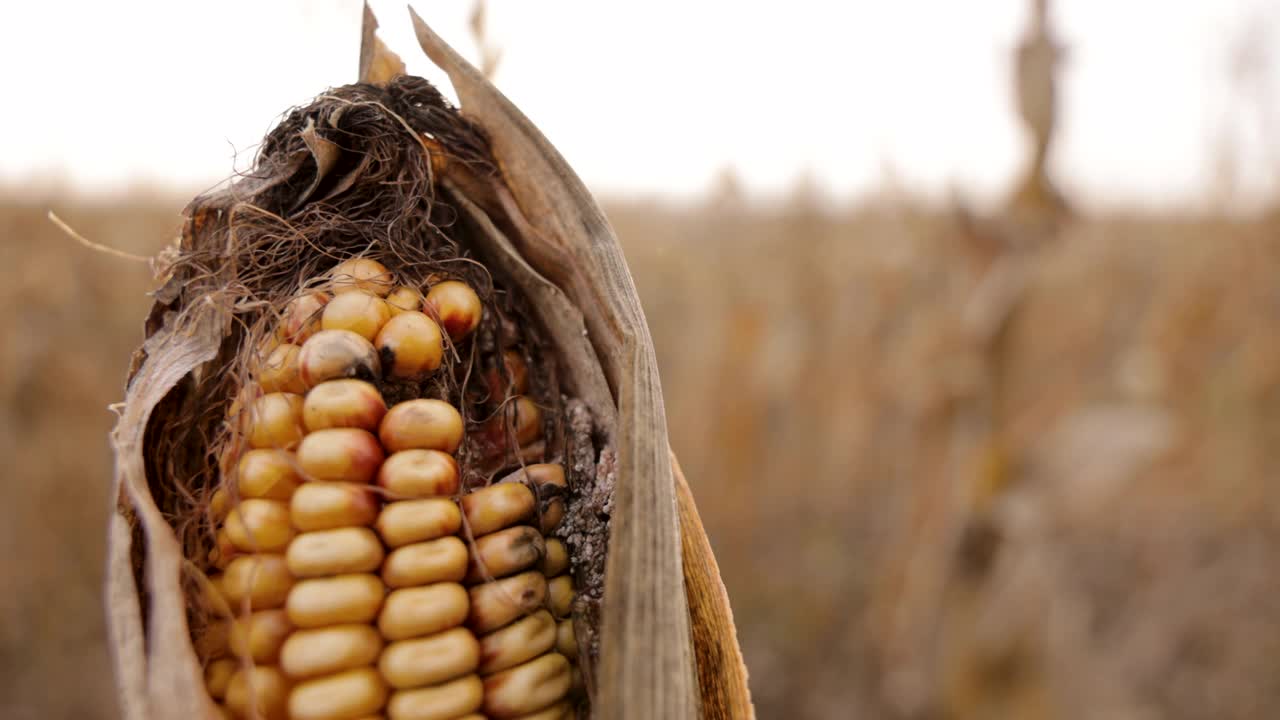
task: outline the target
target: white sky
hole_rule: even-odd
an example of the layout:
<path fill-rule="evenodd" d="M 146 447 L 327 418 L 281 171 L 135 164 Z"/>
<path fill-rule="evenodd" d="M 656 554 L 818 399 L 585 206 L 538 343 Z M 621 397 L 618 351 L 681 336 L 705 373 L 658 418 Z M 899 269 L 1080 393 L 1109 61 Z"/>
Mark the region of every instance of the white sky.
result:
<path fill-rule="evenodd" d="M 706 190 L 723 167 L 735 167 L 750 190 L 778 193 L 807 172 L 838 198 L 873 191 L 889 177 L 901 186 L 940 196 L 955 186 L 978 198 L 993 199 L 1008 188 L 1025 150 L 1012 110 L 1009 57 L 1025 18 L 1026 0 L 791 0 L 787 2 L 715 1 L 490 0 L 491 31 L 504 53 L 496 83 L 538 124 L 597 193 L 681 196 Z M 0 60 L 7 100 L 0 110 L 0 184 L 64 182 L 80 189 L 112 191 L 143 183 L 190 192 L 226 176 L 238 150 L 242 166 L 279 113 L 328 87 L 355 79 L 360 0 L 272 0 L 69 2 L 0 0 Z M 1247 30 L 1267 33 L 1261 47 L 1280 46 L 1280 3 L 1252 0 L 1058 0 L 1058 31 L 1072 49 L 1064 78 L 1062 131 L 1055 161 L 1060 182 L 1077 197 L 1097 205 L 1134 204 L 1174 207 L 1205 200 L 1215 187 L 1224 147 L 1233 147 L 1241 198 L 1280 192 L 1280 134 L 1259 132 L 1280 108 L 1280 52 L 1271 52 L 1263 81 L 1245 92 L 1231 78 L 1232 53 Z M 415 7 L 454 46 L 475 57 L 466 23 L 470 0 L 420 0 Z M 435 78 L 413 41 L 403 2 L 373 2 L 388 43 L 409 61 L 409 70 Z"/>

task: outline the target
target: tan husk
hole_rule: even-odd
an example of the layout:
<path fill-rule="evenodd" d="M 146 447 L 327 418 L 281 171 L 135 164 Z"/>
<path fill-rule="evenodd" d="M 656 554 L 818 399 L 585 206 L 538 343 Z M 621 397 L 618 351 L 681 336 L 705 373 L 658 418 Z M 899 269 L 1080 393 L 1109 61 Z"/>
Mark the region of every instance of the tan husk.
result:
<path fill-rule="evenodd" d="M 753 714 L 724 588 L 682 477 L 674 473 L 652 344 L 631 278 L 611 229 L 586 189 L 546 140 L 495 88 L 413 15 L 419 40 L 429 57 L 448 74 L 474 132 L 444 111 L 392 115 L 404 126 L 398 144 L 431 155 L 409 184 L 425 182 L 423 234 L 440 224 L 433 206 L 454 208 L 475 258 L 525 298 L 554 360 L 570 417 L 587 417 L 591 438 L 563 430 L 567 469 L 584 479 L 578 513 L 608 514 L 608 555 L 604 557 L 589 520 L 566 519 L 566 540 L 590 574 L 594 562 L 605 575 L 594 597 L 587 582 L 576 622 L 584 663 L 594 718 L 743 718 Z M 215 717 L 190 640 L 187 586 L 201 580 L 183 554 L 193 534 L 172 516 L 173 507 L 199 507 L 190 467 L 217 462 L 208 452 L 210 417 L 219 408 L 202 397 L 212 388 L 232 387 L 234 378 L 222 380 L 281 299 L 270 292 L 313 274 L 339 255 L 362 251 L 360 230 L 345 232 L 338 212 L 324 234 L 315 209 L 336 207 L 360 187 L 360 175 L 396 158 L 355 156 L 329 138 L 322 120 L 285 127 L 307 150 L 284 157 L 276 130 L 264 145 L 263 159 L 277 151 L 276 164 L 190 204 L 184 232 L 146 327 L 147 339 L 137 354 L 113 439 L 116 456 L 116 505 L 110 527 L 107 604 L 122 715 L 126 720 Z M 372 15 L 367 13 L 361 78 L 385 84 L 401 98 L 424 90 L 394 77 L 404 67 L 372 35 Z M 402 239 L 374 237 L 372 249 L 421 275 L 443 256 Z M 246 244 L 238 246 L 237 222 L 254 222 Z M 376 105 L 380 94 L 347 96 L 338 88 L 334 95 Z M 292 240 L 287 234 L 300 226 L 313 229 Z M 422 210 L 409 199 L 394 211 Z"/>

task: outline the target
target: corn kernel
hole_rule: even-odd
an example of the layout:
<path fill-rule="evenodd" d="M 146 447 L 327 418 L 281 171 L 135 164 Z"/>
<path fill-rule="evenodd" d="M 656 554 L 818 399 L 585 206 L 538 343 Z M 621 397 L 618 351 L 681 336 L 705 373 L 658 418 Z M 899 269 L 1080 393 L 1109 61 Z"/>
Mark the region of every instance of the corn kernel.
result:
<path fill-rule="evenodd" d="M 375 432 L 387 410 L 381 394 L 371 383 L 355 379 L 341 379 L 323 382 L 315 386 L 305 397 L 303 408 L 304 425 L 309 432 L 331 428 L 356 428 Z"/>
<path fill-rule="evenodd" d="M 421 377 L 439 368 L 443 358 L 443 337 L 438 325 L 430 318 L 421 312 L 402 312 L 394 317 L 381 328 L 374 341 L 386 371 L 391 377 L 408 378 Z"/>
<path fill-rule="evenodd" d="M 569 558 L 567 548 L 561 540 L 554 538 L 546 538 L 545 543 L 545 552 L 541 567 L 543 574 L 548 577 L 554 577 L 565 573 L 569 567 Z"/>
<path fill-rule="evenodd" d="M 220 700 L 224 698 L 232 676 L 238 668 L 238 662 L 231 658 L 221 658 L 210 662 L 205 668 L 204 677 L 206 687 L 211 697 Z"/>
<path fill-rule="evenodd" d="M 254 717 L 253 713 L 262 720 L 287 720 L 287 699 L 289 688 L 288 681 L 277 668 L 270 666 L 256 666 L 238 669 L 231 678 L 226 692 L 225 705 L 238 717 L 244 719 Z"/>
<path fill-rule="evenodd" d="M 254 401 L 245 416 L 246 423 L 245 434 L 251 448 L 270 448 L 291 449 L 297 446 L 305 432 L 301 415 L 303 400 L 301 395 L 290 393 L 268 393 Z"/>
<path fill-rule="evenodd" d="M 286 556 L 290 571 L 296 578 L 355 573 L 375 572 L 380 568 L 384 555 L 382 545 L 375 533 L 367 527 L 346 527 L 305 533 L 296 537 L 289 545 Z"/>
<path fill-rule="evenodd" d="M 480 659 L 479 645 L 472 633 L 464 628 L 460 627 L 426 637 L 398 641 L 387 645 L 381 656 L 377 666 L 392 688 L 403 689 L 437 684 L 475 671 Z"/>
<path fill-rule="evenodd" d="M 563 700 L 543 710 L 528 714 L 519 716 L 516 720 L 572 720 L 576 717 L 572 702 L 568 700 Z"/>
<path fill-rule="evenodd" d="M 539 563 L 545 552 L 545 543 L 541 533 L 529 526 L 517 526 L 478 537 L 475 541 L 466 581 L 474 583 L 489 579 L 501 578 L 522 571 Z"/>
<path fill-rule="evenodd" d="M 523 358 L 517 351 L 508 350 L 503 353 L 501 366 L 489 369 L 485 376 L 485 380 L 490 394 L 490 399 L 494 401 L 502 401 L 509 395 L 523 395 L 529 391 L 528 368 Z"/>
<path fill-rule="evenodd" d="M 210 554 L 210 561 L 216 569 L 225 570 L 230 561 L 243 553 L 236 546 L 224 527 L 218 530 L 215 536 L 215 547 Z"/>
<path fill-rule="evenodd" d="M 539 526 L 542 534 L 549 534 L 562 522 L 565 511 L 565 496 L 568 487 L 562 466 L 558 464 L 536 464 L 527 466 L 520 474 L 535 488 L 540 503 L 539 518 Z"/>
<path fill-rule="evenodd" d="M 403 312 L 420 312 L 423 308 L 424 298 L 418 290 L 405 286 L 398 286 L 388 294 L 386 300 L 392 313 L 393 317 Z"/>
<path fill-rule="evenodd" d="M 310 532 L 345 527 L 371 525 L 378 516 L 378 506 L 376 498 L 366 485 L 338 482 L 306 483 L 297 490 L 291 500 L 290 509 L 291 522 L 299 531 Z"/>
<path fill-rule="evenodd" d="M 286 305 L 281 325 L 283 332 L 283 339 L 292 344 L 302 344 L 319 330 L 322 312 L 329 299 L 327 294 L 319 292 L 310 292 L 294 298 Z"/>
<path fill-rule="evenodd" d="M 231 506 L 231 498 L 229 493 L 226 488 L 220 486 L 214 490 L 210 497 L 209 504 L 209 512 L 211 517 L 214 521 L 219 522 L 224 519 Z"/>
<path fill-rule="evenodd" d="M 456 533 L 461 526 L 461 516 L 456 503 L 446 498 L 427 498 L 429 499 L 407 500 L 388 504 L 384 507 L 375 524 L 384 542 L 390 547 L 395 548 L 405 545 L 434 539 Z"/>
<path fill-rule="evenodd" d="M 371 342 L 359 334 L 346 330 L 322 330 L 303 343 L 299 358 L 300 373 L 305 385 L 311 387 L 328 380 L 351 378 L 375 381 L 381 377 L 382 369 L 377 353 Z"/>
<path fill-rule="evenodd" d="M 417 498 L 451 496 L 458 492 L 460 483 L 457 463 L 451 455 L 438 450 L 412 449 L 392 453 L 378 470 L 377 483 L 386 490 L 392 498 Z"/>
<path fill-rule="evenodd" d="M 524 615 L 534 612 L 543 606 L 547 592 L 547 582 L 543 575 L 535 570 L 506 578 L 481 584 L 470 588 L 470 611 L 467 624 L 477 633 L 484 634 L 507 625 Z"/>
<path fill-rule="evenodd" d="M 393 693 L 387 706 L 387 713 L 390 720 L 452 720 L 477 710 L 482 706 L 484 687 L 479 678 L 473 674 L 440 685 L 410 690 L 400 690 Z"/>
<path fill-rule="evenodd" d="M 518 524 L 531 516 L 535 508 L 535 500 L 532 491 L 524 485 L 517 483 L 499 483 L 478 490 L 463 496 L 459 503 L 461 510 L 473 537 L 479 537 Z"/>
<path fill-rule="evenodd" d="M 280 667 L 290 677 L 299 679 L 331 674 L 339 671 L 373 665 L 377 660 L 383 648 L 383 640 L 375 628 L 367 624 L 347 624 L 309 629 L 297 630 L 286 639 L 280 653 Z"/>
<path fill-rule="evenodd" d="M 280 551 L 287 547 L 294 534 L 289 518 L 288 506 L 284 501 L 252 498 L 244 500 L 229 512 L 224 525 L 227 536 L 236 548 L 243 551 L 268 552 Z"/>
<path fill-rule="evenodd" d="M 416 399 L 400 403 L 392 407 L 384 417 L 379 429 L 379 437 L 387 451 L 394 452 L 410 449 L 433 449 L 452 454 L 458 449 L 463 438 L 463 421 L 458 411 L 450 403 L 434 399 Z"/>
<path fill-rule="evenodd" d="M 488 676 L 483 680 L 484 690 L 483 712 L 496 720 L 515 718 L 547 708 L 563 698 L 569 691 L 571 684 L 570 665 L 566 658 L 553 651 L 521 665 Z"/>
<path fill-rule="evenodd" d="M 549 651 L 555 646 L 557 639 L 557 623 L 546 610 L 540 610 L 505 627 L 489 633 L 480 639 L 481 664 L 478 671 L 484 675 L 514 667 Z"/>
<path fill-rule="evenodd" d="M 238 657 L 250 657 L 255 663 L 266 664 L 274 664 L 278 658 L 281 646 L 292 630 L 292 626 L 288 621 L 286 613 L 280 608 L 255 612 L 246 617 L 238 618 L 230 622 L 229 645 L 232 653 Z"/>
<path fill-rule="evenodd" d="M 365 484 L 372 480 L 384 458 L 383 450 L 375 437 L 367 431 L 355 428 L 331 428 L 308 433 L 297 448 L 297 459 L 304 476 L 310 481 L 339 481 Z"/>
<path fill-rule="evenodd" d="M 558 652 L 571 660 L 575 660 L 578 655 L 578 649 L 573 621 L 570 619 L 560 621 L 557 625 L 555 647 Z"/>
<path fill-rule="evenodd" d="M 361 291 L 383 297 L 387 295 L 394 286 L 394 275 L 380 262 L 366 258 L 354 258 L 342 262 L 329 271 L 334 292 L 338 294 Z"/>
<path fill-rule="evenodd" d="M 525 446 L 537 439 L 541 432 L 541 410 L 528 396 L 520 395 L 505 403 L 499 411 L 486 424 L 485 432 L 491 442 L 503 447 L 508 446 L 513 437 L 517 446 Z"/>
<path fill-rule="evenodd" d="M 285 392 L 297 394 L 305 393 L 307 388 L 301 377 L 299 364 L 300 346 L 286 343 L 275 347 L 263 362 L 258 372 L 258 382 L 264 393 Z"/>
<path fill-rule="evenodd" d="M 236 486 L 241 498 L 261 498 L 277 500 L 287 500 L 293 495 L 301 480 L 295 455 L 289 451 L 263 448 L 250 450 L 242 455 L 237 468 Z"/>
<path fill-rule="evenodd" d="M 572 579 L 569 575 L 562 575 L 547 581 L 548 607 L 557 618 L 567 618 L 572 612 L 572 605 L 575 594 Z"/>
<path fill-rule="evenodd" d="M 352 574 L 333 577 L 308 579 L 298 582 L 289 593 L 285 606 L 291 622 L 299 628 L 311 628 L 350 623 L 370 623 L 377 616 L 383 602 L 384 594 L 383 584 L 377 576 L 368 574 Z"/>
<path fill-rule="evenodd" d="M 297 684 L 289 695 L 288 704 L 290 720 L 347 720 L 374 713 L 382 709 L 386 701 L 388 692 L 386 685 L 379 673 L 372 668 L 356 668 L 327 676 L 303 681 Z"/>
<path fill-rule="evenodd" d="M 251 610 L 268 609 L 283 606 L 294 582 L 283 556 L 276 554 L 243 555 L 230 561 L 222 575 L 220 584 L 222 591 L 231 607 L 237 611 L 246 600 Z"/>
<path fill-rule="evenodd" d="M 382 578 L 389 588 L 413 587 L 440 582 L 460 582 L 466 574 L 469 556 L 465 544 L 458 537 L 448 536 L 434 540 L 406 545 L 398 548 L 389 553 L 382 567 Z"/>
<path fill-rule="evenodd" d="M 426 296 L 425 305 L 439 321 L 440 324 L 455 342 L 460 340 L 478 327 L 483 313 L 483 307 L 478 296 L 472 288 L 466 284 L 458 281 L 445 281 L 432 286 Z"/>
<path fill-rule="evenodd" d="M 371 342 L 391 317 L 390 309 L 382 298 L 361 291 L 354 291 L 339 294 L 327 304 L 322 314 L 321 327 L 325 330 L 345 330 L 353 332 Z"/>
<path fill-rule="evenodd" d="M 438 633 L 461 625 L 468 618 L 468 593 L 461 585 L 454 583 L 437 583 L 421 587 L 397 589 L 390 593 L 378 617 L 377 624 L 384 638 L 394 641 Z"/>

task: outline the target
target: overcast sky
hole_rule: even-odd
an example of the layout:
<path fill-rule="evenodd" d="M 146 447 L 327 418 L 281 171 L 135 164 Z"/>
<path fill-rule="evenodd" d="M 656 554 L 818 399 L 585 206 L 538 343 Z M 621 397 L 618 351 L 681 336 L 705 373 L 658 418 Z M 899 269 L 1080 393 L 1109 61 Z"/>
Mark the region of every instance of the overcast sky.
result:
<path fill-rule="evenodd" d="M 913 190 L 940 195 L 955 186 L 978 198 L 995 198 L 1008 189 L 1026 149 L 1012 110 L 1009 56 L 1026 18 L 1026 0 L 862 0 L 714 1 L 490 0 L 492 36 L 505 52 L 496 82 L 543 130 L 598 193 L 681 196 L 704 191 L 724 167 L 735 167 L 750 190 L 779 193 L 807 172 L 838 198 L 870 192 L 887 179 Z M 228 175 L 239 152 L 241 167 L 281 112 L 323 89 L 355 79 L 360 13 L 359 0 L 272 0 L 69 2 L 0 2 L 0 54 L 8 100 L 0 115 L 0 183 L 63 182 L 79 188 L 116 190 L 143 183 L 190 192 Z M 1279 187 L 1280 135 L 1260 130 L 1280 101 L 1280 51 L 1261 58 L 1261 82 L 1242 88 L 1230 71 L 1247 32 L 1257 33 L 1259 48 L 1280 47 L 1280 3 L 1263 0 L 1068 0 L 1055 9 L 1060 33 L 1071 53 L 1064 77 L 1062 135 L 1054 163 L 1061 182 L 1074 196 L 1095 204 L 1183 205 L 1210 197 L 1224 157 L 1234 158 L 1242 197 L 1260 197 Z M 471 0 L 420 0 L 417 10 L 465 55 L 476 56 L 466 22 Z M 435 77 L 413 41 L 403 2 L 374 2 L 387 42 L 407 59 L 410 71 Z"/>

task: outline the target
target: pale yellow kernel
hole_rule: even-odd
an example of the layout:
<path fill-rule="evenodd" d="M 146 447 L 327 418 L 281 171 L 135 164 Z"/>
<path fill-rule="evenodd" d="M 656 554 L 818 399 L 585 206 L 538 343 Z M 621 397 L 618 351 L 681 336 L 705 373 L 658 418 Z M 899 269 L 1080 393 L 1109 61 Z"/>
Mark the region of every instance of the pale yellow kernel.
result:
<path fill-rule="evenodd" d="M 329 275 L 334 292 L 339 294 L 360 291 L 384 297 L 395 287 L 394 276 L 388 268 L 378 261 L 367 258 L 354 258 L 341 262 L 331 270 Z"/>
<path fill-rule="evenodd" d="M 224 528 L 230 541 L 237 549 L 248 552 L 275 552 L 283 550 L 288 545 L 294 534 L 289 518 L 288 504 L 284 501 L 252 498 L 243 500 L 230 511 L 225 521 Z"/>
<path fill-rule="evenodd" d="M 548 607 L 557 618 L 567 618 L 572 612 L 572 605 L 575 595 L 572 579 L 569 575 L 561 575 L 548 581 Z"/>
<path fill-rule="evenodd" d="M 386 646 L 378 662 L 379 671 L 393 688 L 402 689 L 438 684 L 475 671 L 480 659 L 479 644 L 472 633 L 464 627 L 457 628 L 425 637 L 397 641 Z"/>
<path fill-rule="evenodd" d="M 297 630 L 286 639 L 280 653 L 280 667 L 290 677 L 299 679 L 331 674 L 344 670 L 372 665 L 376 663 L 383 646 L 383 641 L 376 628 L 368 624 L 346 624 L 325 627 Z"/>
<path fill-rule="evenodd" d="M 294 453 L 284 450 L 263 448 L 249 450 L 240 457 L 235 477 L 237 490 L 241 498 L 260 498 L 276 500 L 288 500 L 301 482 L 296 458 Z"/>
<path fill-rule="evenodd" d="M 238 662 L 231 658 L 221 658 L 209 662 L 204 671 L 204 678 L 206 687 L 211 697 L 220 700 L 225 697 L 231 678 L 238 668 Z"/>
<path fill-rule="evenodd" d="M 480 673 L 486 675 L 516 666 L 551 650 L 555 646 L 557 635 L 556 622 L 546 610 L 540 610 L 503 628 L 493 631 L 480 639 L 481 656 Z"/>
<path fill-rule="evenodd" d="M 400 640 L 438 633 L 461 625 L 468 618 L 468 593 L 461 585 L 454 583 L 438 583 L 421 587 L 396 589 L 389 594 L 378 616 L 378 627 L 387 640 Z"/>
<path fill-rule="evenodd" d="M 286 551 L 286 558 L 291 573 L 298 578 L 378 571 L 384 556 L 382 545 L 376 534 L 367 527 L 345 527 L 304 533 L 295 538 Z"/>
<path fill-rule="evenodd" d="M 350 331 L 372 342 L 382 328 L 391 319 L 391 310 L 383 298 L 359 291 L 339 294 L 327 304 L 322 314 L 321 327 L 325 330 L 345 330 Z"/>
<path fill-rule="evenodd" d="M 392 453 L 378 470 L 377 483 L 386 490 L 389 497 L 395 499 L 438 497 L 456 495 L 460 486 L 458 464 L 452 456 L 439 450 L 411 449 Z"/>
<path fill-rule="evenodd" d="M 484 685 L 476 675 L 470 675 L 439 685 L 409 690 L 399 690 L 392 694 L 387 706 L 387 714 L 390 720 L 453 720 L 478 710 L 483 702 Z"/>
<path fill-rule="evenodd" d="M 277 345 L 262 362 L 258 369 L 258 382 L 264 392 L 284 392 L 298 394 L 305 393 L 307 388 L 301 377 L 299 359 L 301 346 L 288 343 Z"/>
<path fill-rule="evenodd" d="M 556 638 L 556 650 L 570 660 L 576 660 L 578 653 L 578 648 L 574 623 L 572 619 L 561 620 L 557 625 Z"/>
<path fill-rule="evenodd" d="M 235 672 L 229 682 L 225 699 L 226 706 L 238 717 L 244 719 L 252 717 L 254 712 L 262 720 L 287 720 L 287 702 L 289 683 L 277 667 L 265 666 L 242 667 Z"/>
<path fill-rule="evenodd" d="M 520 665 L 488 676 L 484 678 L 484 713 L 495 720 L 515 718 L 547 708 L 565 697 L 571 686 L 570 662 L 559 653 L 551 652 Z"/>
<path fill-rule="evenodd" d="M 466 574 L 469 556 L 464 542 L 454 535 L 433 540 L 405 545 L 394 550 L 387 555 L 381 572 L 384 582 L 391 588 L 413 587 L 440 582 L 461 582 Z"/>
<path fill-rule="evenodd" d="M 418 290 L 405 286 L 399 286 L 389 293 L 386 300 L 394 318 L 402 312 L 422 312 L 424 299 Z"/>
<path fill-rule="evenodd" d="M 284 611 L 279 608 L 254 612 L 248 616 L 237 618 L 230 622 L 229 645 L 232 653 L 239 658 L 251 658 L 255 663 L 268 664 L 276 663 L 282 645 L 293 628 Z"/>
<path fill-rule="evenodd" d="M 448 403 L 438 399 L 422 398 L 400 403 L 392 407 L 383 418 L 379 430 L 379 436 L 385 449 L 390 452 L 412 449 L 426 449 L 437 450 L 452 454 L 457 451 L 463 438 L 463 421 L 457 409 Z"/>
<path fill-rule="evenodd" d="M 381 394 L 373 385 L 363 380 L 351 379 L 338 379 L 319 383 L 306 394 L 303 409 L 303 421 L 309 432 L 330 428 L 358 428 L 375 432 L 386 411 L 386 406 Z"/>
<path fill-rule="evenodd" d="M 264 395 L 253 402 L 244 416 L 245 420 L 245 432 L 249 445 L 254 448 L 268 448 L 291 449 L 297 446 L 305 432 L 301 414 L 303 402 L 302 395 L 278 392 Z"/>
<path fill-rule="evenodd" d="M 461 526 L 461 515 L 456 503 L 447 498 L 430 498 L 389 503 L 383 508 L 376 522 L 376 527 L 384 542 L 390 547 L 394 548 L 413 543 L 430 540 L 456 533 Z"/>
<path fill-rule="evenodd" d="M 443 335 L 434 320 L 420 312 L 402 312 L 389 320 L 379 331 L 373 342 L 384 363 L 386 372 L 393 377 L 409 379 L 425 376 L 439 368 L 444 355 Z"/>
<path fill-rule="evenodd" d="M 329 295 L 321 292 L 310 292 L 290 300 L 284 311 L 281 326 L 283 339 L 292 344 L 302 344 L 320 329 L 320 320 L 323 309 L 329 300 Z"/>
<path fill-rule="evenodd" d="M 238 612 L 247 600 L 250 609 L 268 609 L 283 606 L 295 580 L 288 571 L 283 555 L 275 554 L 257 554 L 237 557 L 230 562 L 222 575 L 220 586 L 233 611 Z"/>
<path fill-rule="evenodd" d="M 568 570 L 570 561 L 567 548 L 561 540 L 554 538 L 546 538 L 545 543 L 545 552 L 541 567 L 545 576 L 554 577 L 563 574 Z"/>
<path fill-rule="evenodd" d="M 356 428 L 330 428 L 309 433 L 298 446 L 297 457 L 300 468 L 306 479 L 316 481 L 335 481 L 359 483 L 367 483 L 372 480 L 385 457 L 376 437 L 367 431 Z"/>
<path fill-rule="evenodd" d="M 377 616 L 383 602 L 384 586 L 377 576 L 369 574 L 353 574 L 324 578 L 316 578 L 299 581 L 289 594 L 286 603 L 289 618 L 294 625 L 301 628 L 311 628 L 342 624 L 372 622 Z"/>
<path fill-rule="evenodd" d="M 290 516 L 294 527 L 303 532 L 317 531 L 338 528 L 371 525 L 377 517 L 379 510 L 376 497 L 368 486 L 359 484 L 338 482 L 307 483 L 297 489 L 290 502 Z"/>
<path fill-rule="evenodd" d="M 348 720 L 377 712 L 382 709 L 386 702 L 388 690 L 384 681 L 375 669 L 367 667 L 347 670 L 331 675 L 299 682 L 289 695 L 288 704 L 290 720 Z"/>

